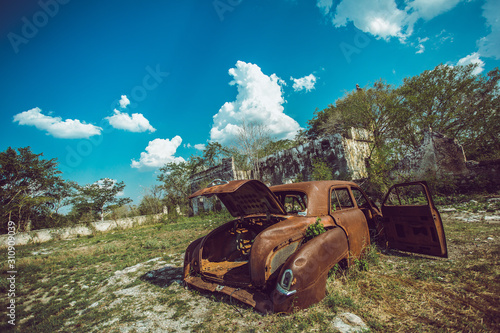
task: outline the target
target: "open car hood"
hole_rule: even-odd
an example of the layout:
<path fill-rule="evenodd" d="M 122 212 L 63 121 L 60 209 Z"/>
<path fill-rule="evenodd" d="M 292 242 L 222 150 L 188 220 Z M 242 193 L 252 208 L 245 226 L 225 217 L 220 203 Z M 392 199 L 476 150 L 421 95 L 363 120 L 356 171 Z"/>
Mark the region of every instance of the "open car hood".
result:
<path fill-rule="evenodd" d="M 221 200 L 232 216 L 236 217 L 255 214 L 280 214 L 285 215 L 286 213 L 284 208 L 273 193 L 269 189 L 265 184 L 257 180 L 238 180 L 227 182 L 221 181 L 212 183 L 211 185 L 192 194 L 189 198 L 191 199 L 198 196 L 210 196 L 215 195 Z"/>

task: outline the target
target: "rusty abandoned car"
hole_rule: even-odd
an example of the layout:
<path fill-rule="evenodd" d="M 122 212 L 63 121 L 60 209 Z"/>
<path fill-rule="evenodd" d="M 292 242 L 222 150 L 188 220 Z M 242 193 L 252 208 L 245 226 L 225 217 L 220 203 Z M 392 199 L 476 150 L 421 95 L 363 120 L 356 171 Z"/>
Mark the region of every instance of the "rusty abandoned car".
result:
<path fill-rule="evenodd" d="M 417 182 L 395 185 L 388 191 L 380 210 L 356 183 L 345 181 L 317 181 L 280 185 L 269 187 L 257 180 L 239 180 L 230 182 L 218 181 L 192 194 L 190 198 L 216 195 L 235 219 L 218 227 L 205 236 L 196 240 L 189 245 L 185 254 L 183 278 L 186 286 L 197 290 L 222 293 L 249 305 L 263 313 L 278 312 L 288 313 L 296 309 L 303 309 L 323 299 L 326 293 L 326 282 L 329 270 L 339 262 L 349 263 L 360 256 L 374 238 L 382 239 L 385 246 L 404 251 L 447 258 L 447 248 L 442 222 L 425 182 Z M 324 226 L 325 232 L 309 240 L 305 237 L 307 229 L 317 221 Z"/>

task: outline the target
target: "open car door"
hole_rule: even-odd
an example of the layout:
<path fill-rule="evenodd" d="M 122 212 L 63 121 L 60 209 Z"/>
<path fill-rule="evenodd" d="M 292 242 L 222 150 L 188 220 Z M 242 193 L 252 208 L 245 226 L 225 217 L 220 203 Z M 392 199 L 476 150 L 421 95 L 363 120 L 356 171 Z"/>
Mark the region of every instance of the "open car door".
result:
<path fill-rule="evenodd" d="M 447 257 L 447 246 L 442 221 L 438 212 L 434 204 L 426 182 L 425 181 L 414 182 L 394 185 L 389 190 L 383 202 L 382 206 L 383 222 L 386 239 L 390 248 L 398 249 L 404 251 L 442 257 Z"/>

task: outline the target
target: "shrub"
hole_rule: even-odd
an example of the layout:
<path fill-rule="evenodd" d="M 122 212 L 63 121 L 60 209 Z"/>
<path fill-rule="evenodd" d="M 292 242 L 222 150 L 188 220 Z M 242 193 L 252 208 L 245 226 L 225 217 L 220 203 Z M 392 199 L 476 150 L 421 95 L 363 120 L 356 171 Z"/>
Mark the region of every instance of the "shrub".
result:
<path fill-rule="evenodd" d="M 313 224 L 309 225 L 306 231 L 305 242 L 306 242 L 323 233 L 326 231 L 323 225 L 320 223 L 321 219 L 319 217 L 315 220 L 317 221 Z"/>

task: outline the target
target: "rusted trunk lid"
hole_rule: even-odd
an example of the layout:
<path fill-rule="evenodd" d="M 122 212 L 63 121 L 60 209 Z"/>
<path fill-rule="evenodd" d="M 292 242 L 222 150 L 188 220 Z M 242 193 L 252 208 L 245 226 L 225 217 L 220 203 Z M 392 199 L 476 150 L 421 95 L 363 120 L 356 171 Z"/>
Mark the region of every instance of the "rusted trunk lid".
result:
<path fill-rule="evenodd" d="M 198 196 L 210 196 L 215 195 L 221 200 L 232 216 L 237 217 L 258 214 L 266 214 L 285 215 L 286 213 L 284 208 L 273 193 L 269 189 L 265 184 L 257 180 L 237 180 L 210 186 L 193 193 L 189 198 L 191 199 Z"/>

